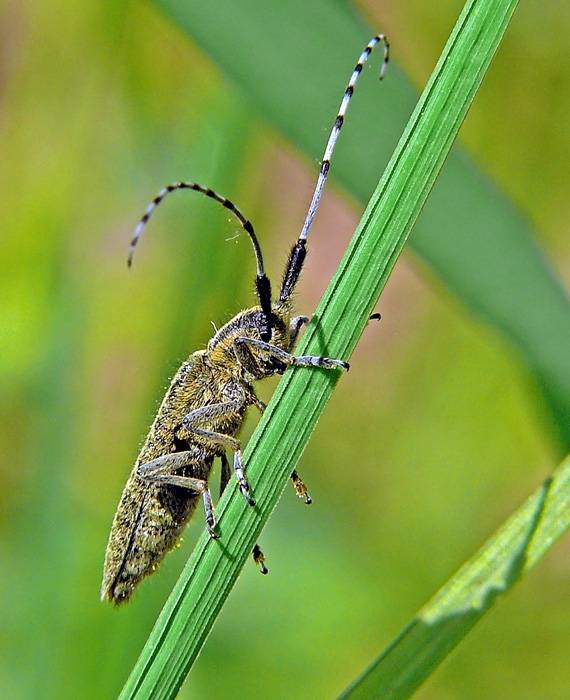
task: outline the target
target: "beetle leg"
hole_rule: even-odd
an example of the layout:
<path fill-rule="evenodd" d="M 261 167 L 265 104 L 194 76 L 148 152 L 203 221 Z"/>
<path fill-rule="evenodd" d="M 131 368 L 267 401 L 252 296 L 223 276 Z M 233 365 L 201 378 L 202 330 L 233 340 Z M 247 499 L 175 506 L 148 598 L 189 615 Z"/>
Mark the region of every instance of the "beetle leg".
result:
<path fill-rule="evenodd" d="M 264 402 L 259 399 L 255 394 L 253 397 L 253 405 L 258 409 L 261 414 L 263 414 L 267 406 Z"/>
<path fill-rule="evenodd" d="M 306 316 L 296 316 L 291 319 L 289 327 L 291 342 L 291 347 L 294 347 L 298 337 L 300 331 L 303 326 L 309 323 L 310 319 Z M 369 317 L 369 321 L 372 320 L 381 320 L 381 313 L 375 312 Z"/>
<path fill-rule="evenodd" d="M 304 482 L 295 469 L 290 476 L 292 484 L 298 497 L 304 500 L 307 505 L 312 504 L 312 499 Z M 262 414 L 267 406 L 255 396 L 254 397 L 254 404 Z M 298 317 L 302 319 L 306 319 L 306 317 Z"/>
<path fill-rule="evenodd" d="M 259 567 L 262 574 L 267 574 L 268 570 L 265 564 L 265 557 L 261 549 L 257 543 L 252 550 L 252 554 L 254 561 Z"/>
<path fill-rule="evenodd" d="M 296 470 L 294 470 L 291 475 L 291 480 L 296 493 L 299 498 L 304 499 L 305 503 L 308 505 L 312 503 L 312 499 L 304 482 L 298 474 Z"/>
<path fill-rule="evenodd" d="M 246 344 L 238 342 L 234 342 L 233 349 L 234 349 L 234 353 L 239 364 L 245 370 L 254 376 L 256 376 L 259 371 L 259 364 L 251 350 Z"/>
<path fill-rule="evenodd" d="M 224 434 L 198 428 L 188 428 L 189 431 L 212 442 L 216 446 L 222 445 L 231 448 L 234 452 L 234 470 L 240 489 L 246 500 L 250 506 L 255 506 L 255 502 L 251 494 L 251 489 L 245 475 L 243 464 L 241 458 L 241 450 L 239 440 L 230 436 Z"/>
<path fill-rule="evenodd" d="M 240 442 L 234 437 L 221 433 L 196 427 L 196 425 L 240 410 L 243 404 L 238 401 L 214 404 L 199 408 L 186 415 L 182 423 L 184 429 L 211 442 L 215 446 L 222 446 L 231 448 L 234 452 L 234 471 L 241 491 L 249 505 L 254 506 L 255 502 L 251 494 L 251 490 L 246 478 L 241 458 Z"/>
<path fill-rule="evenodd" d="M 233 413 L 239 412 L 244 405 L 238 401 L 229 401 L 229 402 L 210 404 L 194 410 L 187 414 L 182 421 L 182 428 L 190 433 L 200 436 L 213 444 L 213 446 L 223 446 L 236 450 L 240 448 L 240 442 L 235 438 L 226 434 L 198 427 L 201 424 L 207 423 L 215 419 L 223 418 Z"/>
<path fill-rule="evenodd" d="M 263 351 L 272 357 L 282 362 L 287 365 L 298 366 L 308 366 L 319 367 L 325 369 L 344 369 L 348 371 L 350 365 L 343 360 L 318 356 L 296 356 L 278 347 L 264 341 L 239 335 L 234 342 L 237 347 L 249 346 L 257 348 Z"/>
<path fill-rule="evenodd" d="M 231 470 L 229 462 L 225 453 L 221 454 L 221 467 L 220 486 L 220 490 L 219 495 L 221 497 L 225 488 L 229 482 L 231 478 Z"/>
<path fill-rule="evenodd" d="M 211 537 L 215 539 L 219 537 L 215 530 L 216 521 L 210 491 L 206 480 L 199 478 L 179 475 L 175 473 L 180 468 L 191 465 L 195 459 L 194 453 L 188 452 L 179 452 L 164 455 L 156 459 L 138 466 L 137 473 L 140 478 L 146 481 L 182 487 L 202 496 L 204 504 L 207 528 Z"/>
<path fill-rule="evenodd" d="M 236 400 L 219 403 L 209 404 L 193 410 L 185 416 L 182 422 L 182 426 L 188 430 L 194 430 L 197 425 L 207 423 L 213 419 L 226 417 L 241 410 L 244 406 L 244 402 Z"/>
<path fill-rule="evenodd" d="M 245 475 L 244 467 L 241 456 L 241 450 L 237 449 L 234 453 L 234 464 L 233 466 L 235 475 L 239 485 L 239 487 L 244 497 L 250 506 L 255 506 L 255 501 L 252 496 L 250 487 Z"/>
<path fill-rule="evenodd" d="M 220 491 L 220 498 L 231 478 L 231 470 L 229 462 L 224 452 L 221 456 L 221 468 Z M 265 564 L 265 556 L 257 543 L 252 550 L 252 554 L 254 561 L 259 567 L 262 574 L 267 574 L 268 570 Z"/>
<path fill-rule="evenodd" d="M 297 339 L 300 331 L 303 326 L 309 322 L 309 318 L 306 316 L 298 316 L 291 319 L 290 326 L 289 326 L 291 342 L 291 348 L 295 345 Z"/>
<path fill-rule="evenodd" d="M 205 439 L 206 441 L 211 443 L 215 447 L 224 446 L 222 447 L 227 447 L 235 451 L 240 448 L 240 442 L 235 438 L 226 434 L 200 428 L 185 426 L 184 427 L 187 432 Z"/>

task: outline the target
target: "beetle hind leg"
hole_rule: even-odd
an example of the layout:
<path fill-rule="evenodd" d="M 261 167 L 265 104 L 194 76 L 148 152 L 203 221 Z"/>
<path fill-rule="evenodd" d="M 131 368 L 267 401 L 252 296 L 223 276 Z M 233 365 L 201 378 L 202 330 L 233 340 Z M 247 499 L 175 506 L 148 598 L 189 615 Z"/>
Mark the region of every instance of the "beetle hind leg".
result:
<path fill-rule="evenodd" d="M 312 499 L 304 482 L 299 475 L 295 469 L 290 477 L 292 484 L 295 490 L 296 494 L 299 498 L 304 500 L 305 504 L 309 505 L 312 503 Z"/>
<path fill-rule="evenodd" d="M 268 574 L 269 571 L 265 564 L 265 557 L 261 549 L 256 543 L 252 551 L 252 556 L 255 563 L 259 568 L 260 572 L 264 575 Z"/>

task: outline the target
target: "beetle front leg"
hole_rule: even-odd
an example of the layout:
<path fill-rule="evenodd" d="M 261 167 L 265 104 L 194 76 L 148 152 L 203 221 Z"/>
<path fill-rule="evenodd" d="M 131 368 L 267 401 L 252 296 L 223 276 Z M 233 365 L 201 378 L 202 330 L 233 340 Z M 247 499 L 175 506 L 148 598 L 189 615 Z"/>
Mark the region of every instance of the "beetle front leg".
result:
<path fill-rule="evenodd" d="M 291 319 L 290 323 L 289 328 L 291 343 L 291 347 L 294 347 L 298 338 L 301 328 L 305 325 L 309 323 L 310 319 L 306 316 L 296 316 Z M 375 312 L 369 317 L 369 321 L 372 320 L 381 320 L 381 313 Z"/>
<path fill-rule="evenodd" d="M 249 348 L 253 347 L 263 351 L 269 356 L 278 360 L 286 365 L 299 366 L 308 366 L 317 367 L 325 369 L 343 369 L 348 371 L 350 367 L 348 363 L 343 360 L 319 356 L 296 356 L 276 346 L 261 340 L 240 336 L 235 339 L 235 346 Z"/>

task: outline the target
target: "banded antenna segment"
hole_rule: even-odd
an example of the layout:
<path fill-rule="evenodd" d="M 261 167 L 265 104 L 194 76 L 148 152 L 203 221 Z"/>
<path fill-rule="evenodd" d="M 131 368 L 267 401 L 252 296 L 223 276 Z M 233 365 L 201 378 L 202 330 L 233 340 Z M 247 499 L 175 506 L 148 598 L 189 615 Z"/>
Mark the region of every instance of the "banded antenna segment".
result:
<path fill-rule="evenodd" d="M 255 255 L 257 268 L 257 279 L 265 278 L 263 259 L 259 243 L 251 223 L 237 207 L 232 201 L 212 190 L 196 183 L 192 182 L 177 182 L 164 187 L 152 201 L 148 206 L 145 213 L 140 220 L 135 229 L 130 245 L 127 261 L 129 268 L 132 264 L 135 249 L 142 234 L 151 216 L 158 205 L 170 194 L 175 191 L 186 189 L 198 192 L 216 201 L 233 213 L 239 221 L 251 240 Z"/>
<path fill-rule="evenodd" d="M 337 140 L 344 122 L 344 118 L 350 101 L 353 95 L 356 84 L 364 66 L 375 46 L 381 43 L 384 48 L 384 55 L 379 77 L 383 80 L 389 60 L 389 43 L 385 34 L 379 34 L 371 39 L 360 56 L 347 85 L 336 117 L 326 145 L 316 185 L 302 229 L 298 239 L 291 250 L 282 281 L 279 297 L 279 304 L 288 304 L 299 278 L 306 256 L 306 240 L 314 218 L 319 206 L 330 167 L 331 159 Z"/>
<path fill-rule="evenodd" d="M 328 174 L 332 155 L 339 135 L 344 122 L 344 118 L 350 101 L 353 95 L 356 84 L 364 66 L 376 45 L 381 43 L 384 48 L 383 60 L 381 65 L 379 79 L 383 80 L 389 61 L 389 43 L 387 37 L 383 34 L 379 34 L 370 40 L 360 56 L 348 83 L 326 145 L 317 182 L 303 227 L 299 237 L 299 241 L 305 241 L 307 237 L 320 202 Z"/>

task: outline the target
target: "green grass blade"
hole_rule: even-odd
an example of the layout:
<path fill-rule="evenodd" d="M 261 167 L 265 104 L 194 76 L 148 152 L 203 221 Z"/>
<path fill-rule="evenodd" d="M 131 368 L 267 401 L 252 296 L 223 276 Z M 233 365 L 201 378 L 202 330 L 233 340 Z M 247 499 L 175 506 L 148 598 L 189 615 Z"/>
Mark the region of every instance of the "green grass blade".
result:
<path fill-rule="evenodd" d="M 570 350 L 570 308 L 562 287 L 534 241 L 528 223 L 464 155 L 454 153 L 419 220 L 410 245 L 466 306 L 506 336 L 537 380 L 550 410 L 553 430 L 562 444 L 561 455 L 570 447 L 570 373 L 567 357 Z M 174 0 L 155 0 L 156 4 L 214 60 L 264 118 L 307 154 L 313 163 L 322 156 L 324 138 L 357 53 L 372 34 L 385 27 L 365 28 L 350 4 L 320 0 L 292 0 L 282 3 L 261 3 L 257 0 L 219 0 L 215 3 L 181 2 Z M 417 99 L 414 89 L 392 62 L 389 78 L 379 87 L 362 80 L 333 162 L 332 177 L 364 204 L 378 181 L 378 164 L 389 158 Z M 392 55 L 397 61 L 398 45 L 393 40 Z"/>
<path fill-rule="evenodd" d="M 304 337 L 299 351 L 349 358 L 425 200 L 501 38 L 516 4 L 516 0 L 471 0 L 466 6 L 357 229 L 354 237 Z M 299 368 L 286 373 L 248 445 L 244 456 L 257 503 L 256 509 L 248 508 L 238 490 L 228 488 L 218 508 L 221 538 L 215 542 L 203 534 L 168 600 L 123 690 L 122 698 L 170 698 L 175 696 L 201 648 L 255 541 L 275 505 L 339 377 L 321 370 L 311 371 Z"/>
<path fill-rule="evenodd" d="M 507 593 L 526 571 L 531 568 L 570 527 L 570 457 L 557 470 L 507 521 L 473 558 L 462 567 L 427 604 L 365 672 L 340 697 L 344 700 L 379 698 L 393 700 L 409 697 L 492 606 L 498 596 Z"/>

